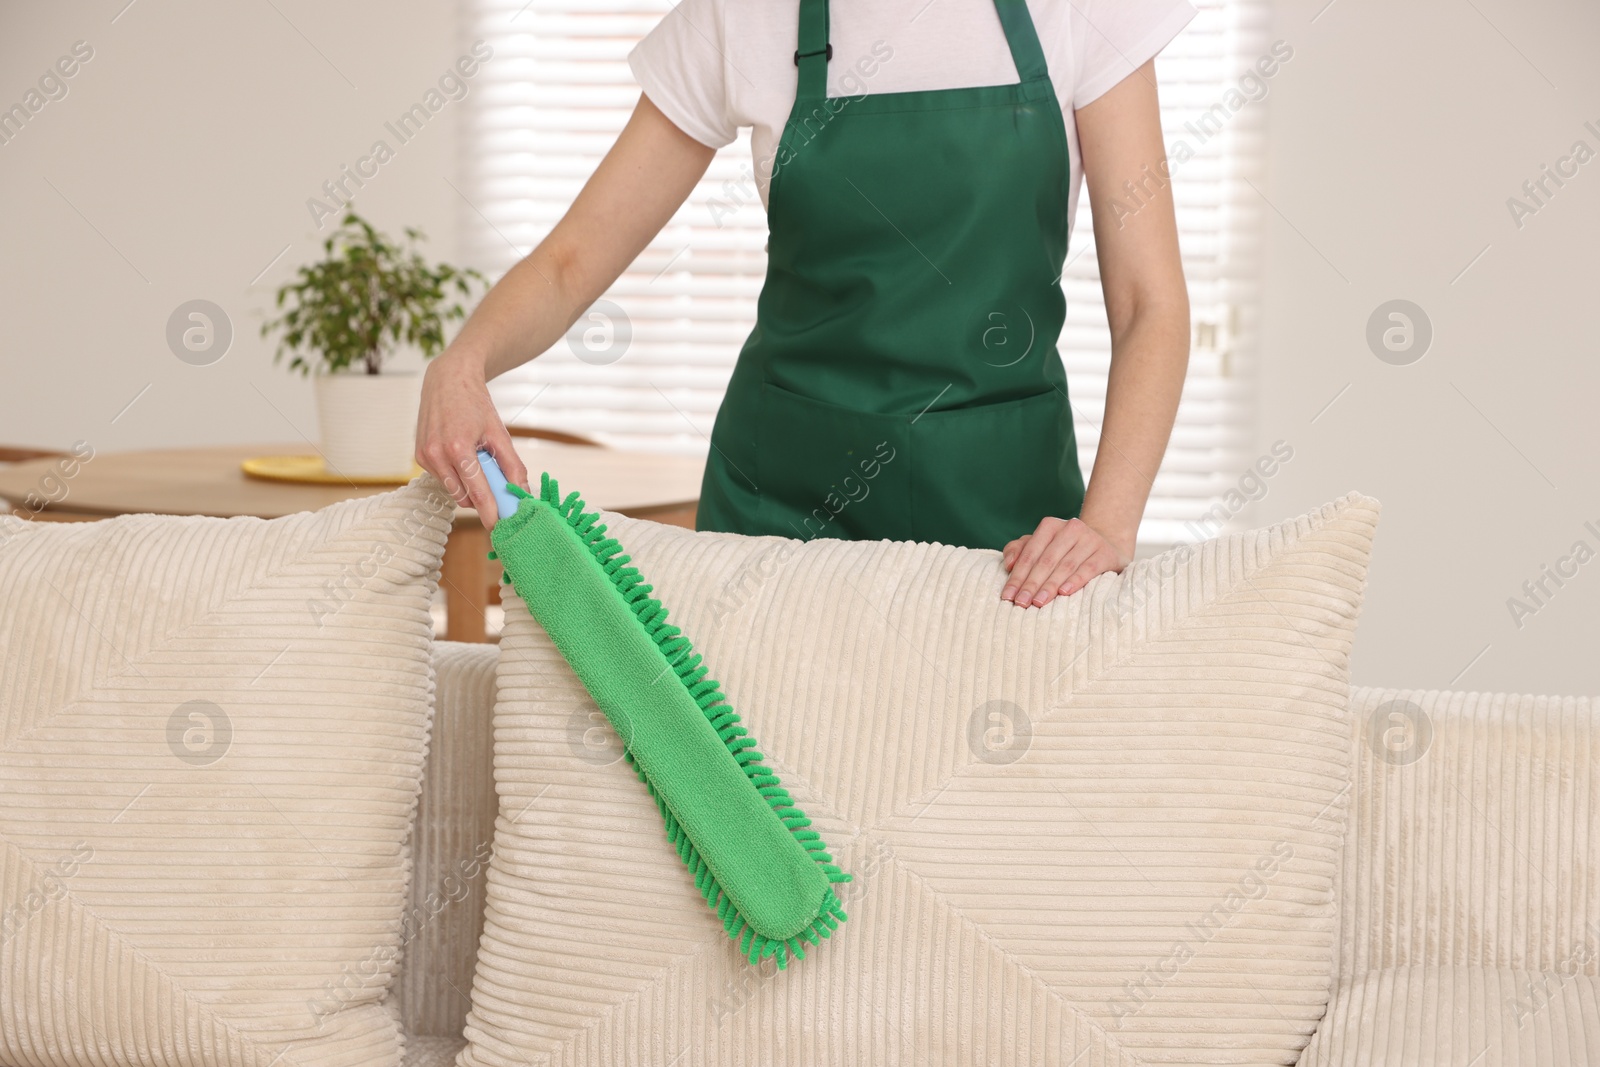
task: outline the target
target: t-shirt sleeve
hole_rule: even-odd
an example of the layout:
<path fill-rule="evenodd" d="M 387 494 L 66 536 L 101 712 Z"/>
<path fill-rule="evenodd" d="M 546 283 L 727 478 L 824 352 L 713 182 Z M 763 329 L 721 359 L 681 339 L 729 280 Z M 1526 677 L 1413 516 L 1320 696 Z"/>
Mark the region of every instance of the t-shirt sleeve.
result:
<path fill-rule="evenodd" d="M 1081 108 L 1107 91 L 1160 52 L 1198 12 L 1188 0 L 1077 0 L 1072 5 L 1072 34 L 1075 45 L 1075 72 L 1072 107 Z"/>
<path fill-rule="evenodd" d="M 629 66 L 642 91 L 672 122 L 694 139 L 715 149 L 725 146 L 737 137 L 737 126 L 729 120 L 722 0 L 681 0 L 627 55 Z"/>

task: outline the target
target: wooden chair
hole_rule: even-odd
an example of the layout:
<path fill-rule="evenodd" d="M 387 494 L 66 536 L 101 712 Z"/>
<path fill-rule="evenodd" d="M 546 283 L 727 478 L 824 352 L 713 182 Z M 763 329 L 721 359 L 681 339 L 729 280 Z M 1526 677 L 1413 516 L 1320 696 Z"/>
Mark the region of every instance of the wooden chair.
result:
<path fill-rule="evenodd" d="M 515 426 L 507 426 L 508 433 L 513 437 L 534 438 L 574 445 L 592 447 L 602 447 L 598 441 L 581 435 L 558 430 L 539 427 Z"/>
<path fill-rule="evenodd" d="M 508 427 L 508 431 L 512 437 L 536 438 L 580 446 L 603 447 L 599 442 L 584 436 L 558 430 L 534 427 Z M 683 508 L 659 509 L 636 513 L 636 517 L 645 518 L 661 523 L 694 529 L 696 507 L 692 505 Z M 491 603 L 497 598 L 491 597 Z"/>

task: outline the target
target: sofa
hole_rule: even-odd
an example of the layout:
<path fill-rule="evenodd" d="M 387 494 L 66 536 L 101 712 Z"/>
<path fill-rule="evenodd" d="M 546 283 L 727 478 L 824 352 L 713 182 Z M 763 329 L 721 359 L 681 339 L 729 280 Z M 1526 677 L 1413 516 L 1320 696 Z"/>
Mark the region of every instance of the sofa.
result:
<path fill-rule="evenodd" d="M 1299 1061 L 1307 1067 L 1336 1064 L 1453 1065 L 1600 1063 L 1600 888 L 1593 851 L 1600 809 L 1600 734 L 1588 701 L 1499 694 L 1359 688 L 1350 691 L 1351 791 L 1336 898 L 1338 927 L 1327 1013 Z M 492 765 L 496 646 L 436 642 L 436 716 L 413 840 L 414 871 L 404 953 L 394 989 L 406 1033 L 406 1067 L 445 1067 L 460 1050 L 486 896 L 485 880 L 497 814 Z"/>
<path fill-rule="evenodd" d="M 451 502 L 425 479 L 401 490 L 271 522 L 135 516 L 89 524 L 0 523 L 0 697 L 0 1067 L 101 1063 L 377 1064 L 687 1063 L 661 1051 L 667 1024 L 692 1024 L 705 1063 L 894 1063 L 1456 1065 L 1600 1063 L 1600 740 L 1591 699 L 1348 687 L 1348 656 L 1377 506 L 1356 493 L 1287 522 L 1138 563 L 1043 614 L 1000 605 L 992 556 L 928 544 L 742 539 L 605 516 L 705 651 L 854 877 L 844 936 L 782 979 L 741 959 L 707 915 L 618 751 L 593 752 L 594 706 L 513 590 L 500 646 L 437 641 L 429 613 Z M 1157 959 L 1193 923 L 1206 943 L 1181 975 L 1124 1012 Z M 1054 708 L 1066 694 L 1076 713 L 1037 720 L 990 747 L 995 704 Z M 866 724 L 857 752 L 917 752 L 919 774 L 884 773 L 874 760 L 825 760 Z M 938 661 L 966 688 L 907 683 L 907 666 Z M 1269 845 L 1293 844 L 1271 886 L 1251 875 Z M 1063 993 L 1039 990 L 1047 966 L 1094 973 Z M 891 818 L 864 819 L 839 783 L 861 787 Z M 866 847 L 874 825 L 904 848 L 886 859 Z M 884 783 L 911 783 L 908 814 Z M 900 904 L 936 898 L 939 919 Z"/>

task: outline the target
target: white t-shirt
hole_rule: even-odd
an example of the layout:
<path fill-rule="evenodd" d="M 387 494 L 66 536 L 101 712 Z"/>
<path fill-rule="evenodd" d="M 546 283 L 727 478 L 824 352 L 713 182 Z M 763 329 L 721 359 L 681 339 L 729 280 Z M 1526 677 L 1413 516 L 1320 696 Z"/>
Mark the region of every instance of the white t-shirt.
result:
<path fill-rule="evenodd" d="M 736 139 L 738 128 L 751 127 L 751 179 L 765 206 L 773 158 L 796 95 L 799 0 L 682 0 L 628 53 L 629 66 L 646 96 L 683 131 L 708 146 L 720 148 Z M 830 41 L 834 50 L 826 71 L 828 96 L 1016 83 L 1018 76 L 993 0 L 835 0 L 830 5 Z M 1070 160 L 1068 219 L 1073 220 L 1082 178 L 1074 110 L 1090 103 L 1159 52 L 1197 13 L 1189 0 L 1027 0 L 1065 121 Z"/>

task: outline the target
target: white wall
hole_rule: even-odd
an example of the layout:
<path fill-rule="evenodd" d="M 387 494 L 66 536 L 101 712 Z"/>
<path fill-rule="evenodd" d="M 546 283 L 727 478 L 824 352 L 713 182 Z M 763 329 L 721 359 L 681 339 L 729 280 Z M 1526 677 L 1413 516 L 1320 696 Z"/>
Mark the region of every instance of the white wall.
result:
<path fill-rule="evenodd" d="M 1296 450 L 1244 519 L 1273 522 L 1358 488 L 1386 505 L 1354 666 L 1357 683 L 1600 694 L 1600 557 L 1587 564 L 1518 629 L 1505 602 L 1581 539 L 1600 552 L 1600 477 L 1597 473 L 1600 159 L 1591 162 L 1518 230 L 1505 201 L 1581 139 L 1600 152 L 1600 73 L 1600 9 L 1574 0 L 1375 3 L 1278 2 L 1271 36 L 1289 41 L 1296 55 L 1272 81 L 1268 105 L 1260 446 L 1283 438 Z M 294 1 L 224 5 L 185 0 L 113 0 L 86 5 L 10 4 L 0 8 L 0 106 L 9 106 L 78 39 L 93 45 L 93 57 L 11 143 L 0 145 L 0 442 L 113 449 L 204 442 L 287 440 L 316 434 L 309 384 L 274 366 L 256 328 L 273 288 L 316 253 L 319 237 L 304 202 L 385 134 L 383 123 L 420 98 L 461 51 L 452 4 Z M 387 229 L 420 224 L 439 257 L 455 256 L 454 103 L 370 182 L 357 206 Z M 192 367 L 169 352 L 164 333 L 171 310 L 194 297 L 218 302 L 235 322 L 233 348 L 214 366 Z M 1376 306 L 1399 297 L 1423 306 L 1436 333 L 1426 357 L 1406 367 L 1384 364 L 1366 347 L 1366 321 Z"/>
<path fill-rule="evenodd" d="M 100 0 L 81 4 L 12 3 L 0 6 L 0 108 L 10 108 L 77 41 L 87 42 L 94 54 L 67 82 L 67 96 L 47 103 L 0 152 L 0 323 L 0 443 L 66 447 L 80 438 L 103 450 L 210 442 L 293 441 L 317 435 L 310 383 L 271 361 L 274 345 L 257 334 L 275 289 L 316 256 L 337 218 L 318 230 L 305 203 L 382 137 L 395 154 L 357 196 L 356 208 L 392 235 L 413 224 L 429 235 L 428 254 L 452 262 L 455 251 L 455 119 L 460 103 L 448 103 L 404 146 L 383 125 L 422 97 L 460 53 L 453 5 L 416 0 L 321 3 L 305 0 L 218 4 L 181 0 Z M 234 324 L 233 346 L 212 366 L 194 366 L 177 359 L 166 343 L 167 319 L 178 305 L 198 297 L 220 304 Z"/>
<path fill-rule="evenodd" d="M 1600 156 L 1589 162 L 1518 229 L 1505 203 L 1580 140 L 1600 154 L 1600 7 L 1574 0 L 1373 3 L 1312 0 L 1276 5 L 1274 35 L 1292 43 L 1297 54 L 1273 84 L 1269 116 L 1267 272 L 1263 288 L 1262 446 L 1281 437 L 1297 450 L 1250 516 L 1262 520 L 1291 515 L 1355 488 L 1385 505 L 1353 667 L 1357 684 L 1600 694 L 1600 555 L 1585 565 L 1518 628 L 1506 602 L 1580 540 L 1600 553 L 1600 343 L 1600 259 Z M 1368 316 L 1395 297 L 1420 304 L 1434 325 L 1432 348 L 1413 365 L 1392 366 L 1377 359 L 1364 340 Z"/>

